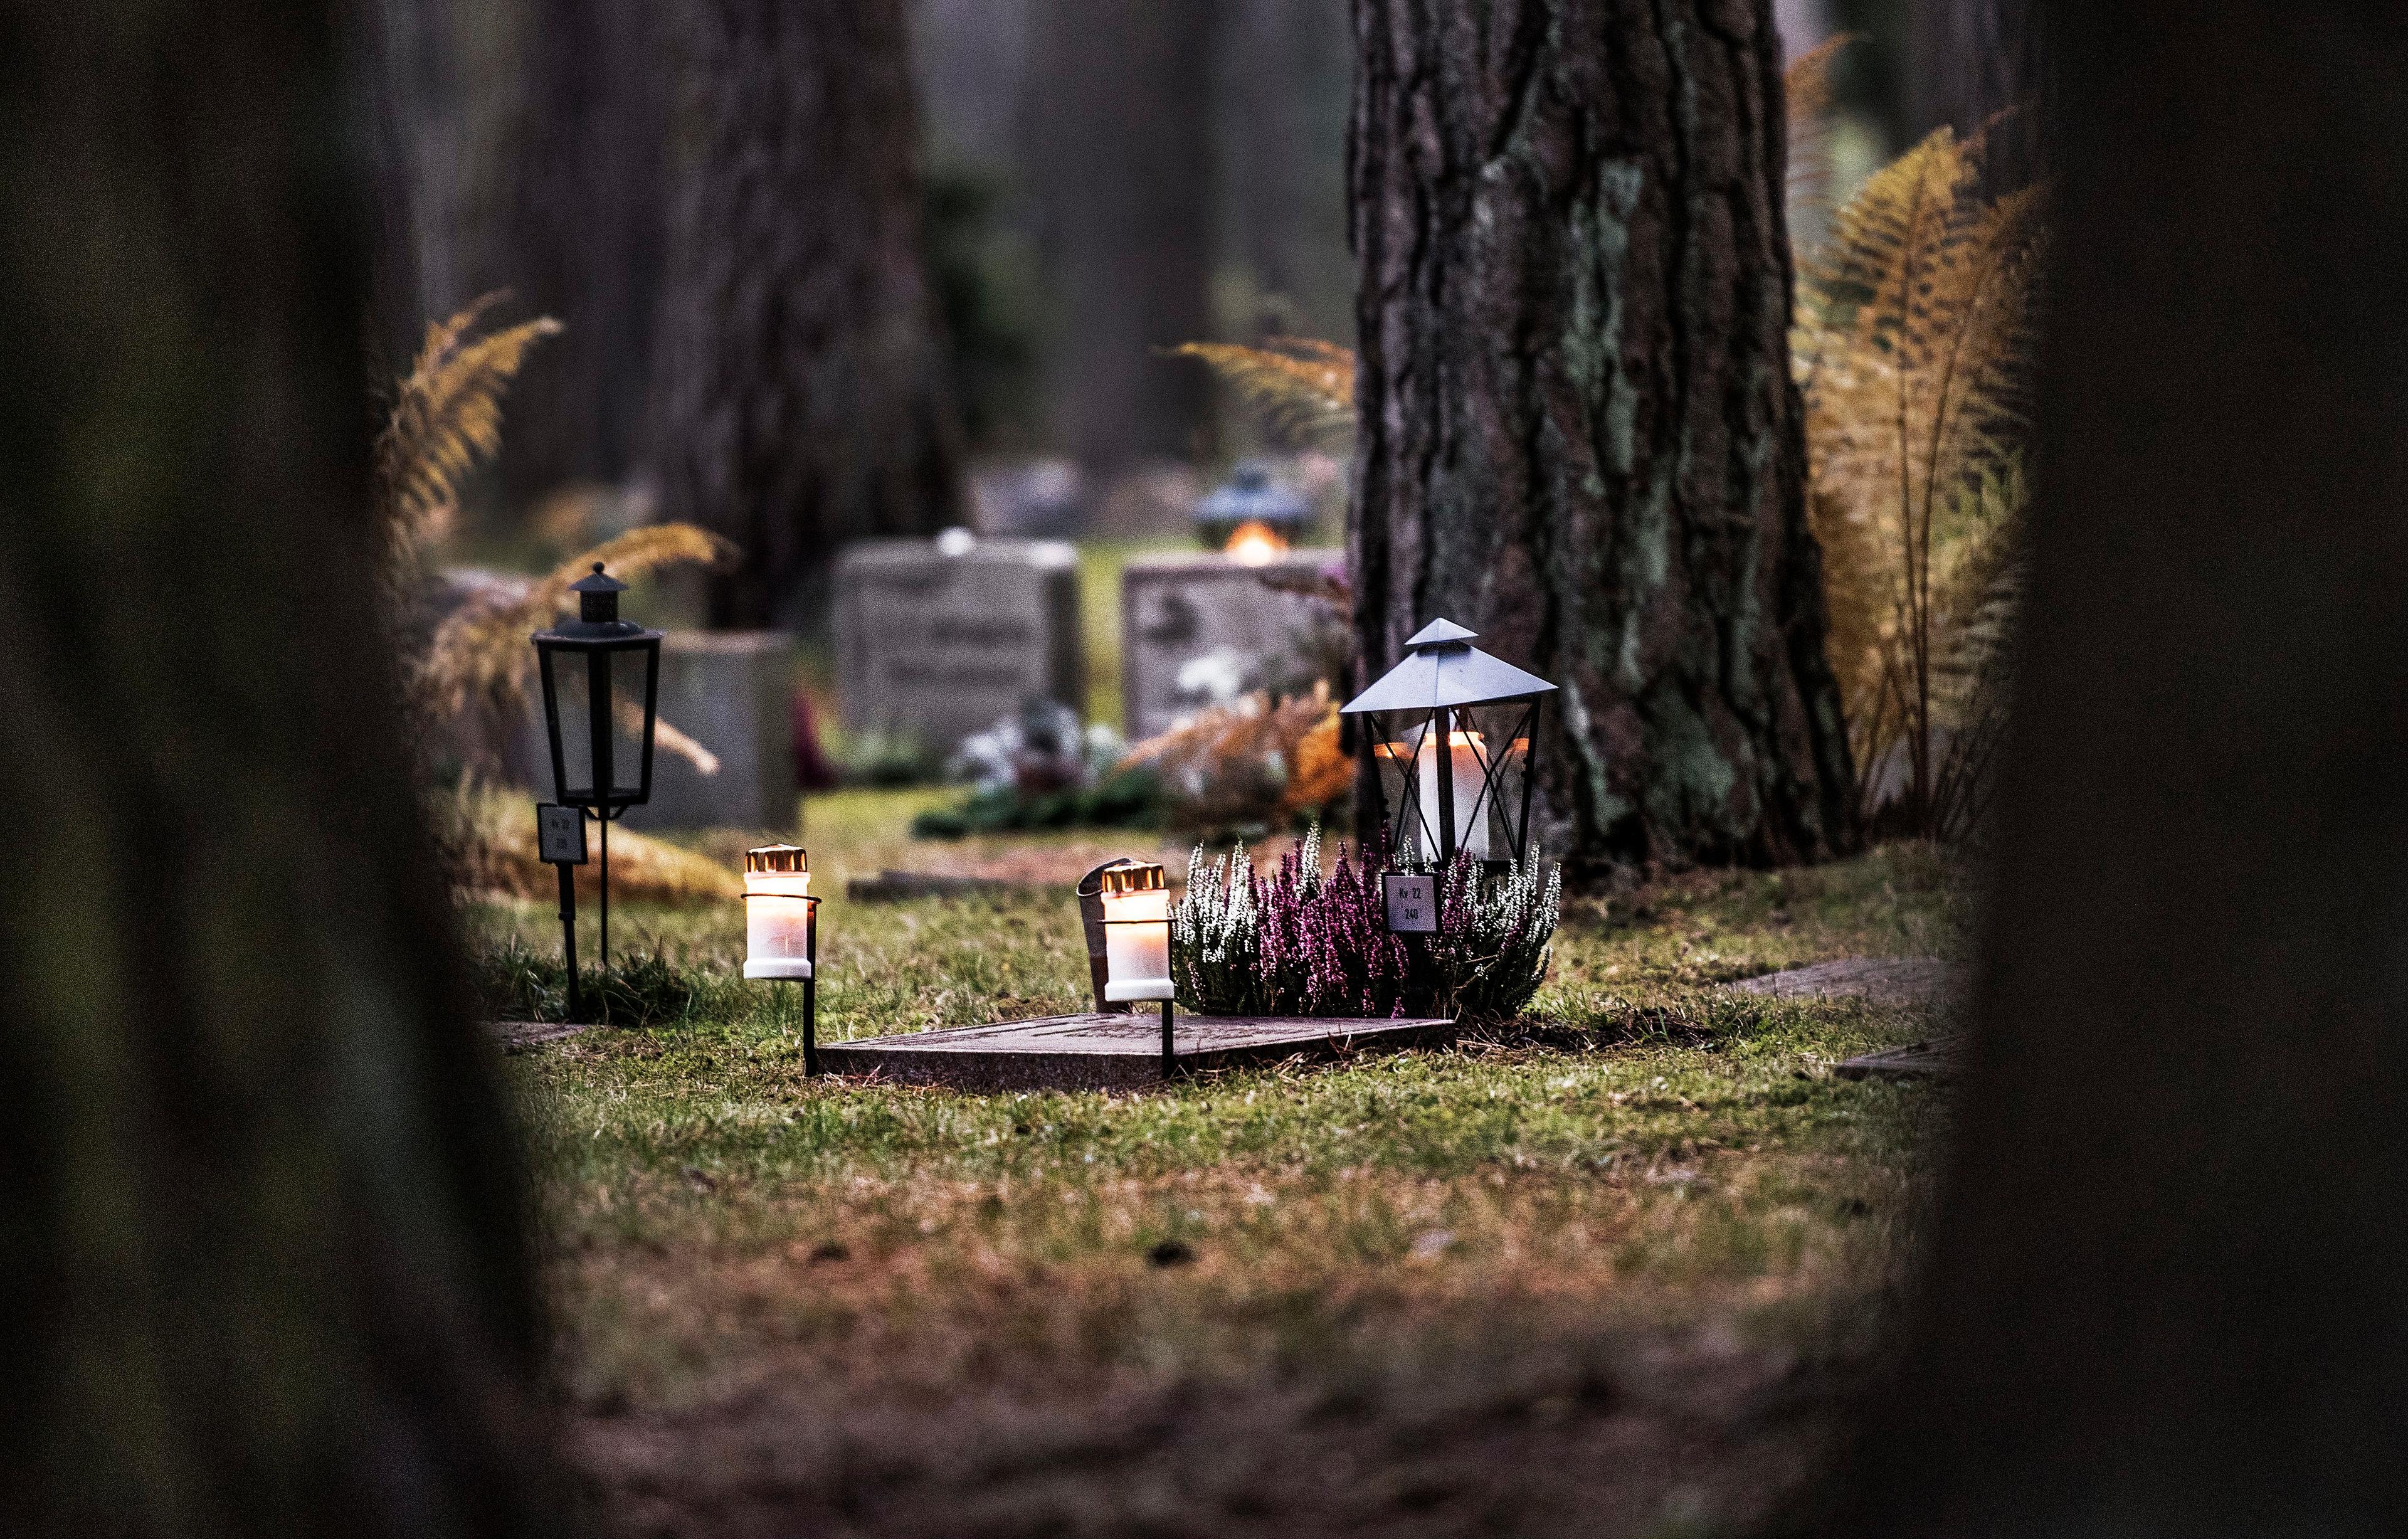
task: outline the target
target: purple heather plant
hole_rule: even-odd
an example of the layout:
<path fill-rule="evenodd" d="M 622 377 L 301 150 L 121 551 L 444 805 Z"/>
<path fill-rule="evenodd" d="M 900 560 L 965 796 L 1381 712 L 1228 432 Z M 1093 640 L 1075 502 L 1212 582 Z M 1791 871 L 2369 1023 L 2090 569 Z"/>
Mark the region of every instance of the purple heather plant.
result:
<path fill-rule="evenodd" d="M 1437 934 L 1400 936 L 1387 931 L 1381 866 L 1341 845 L 1334 870 L 1324 876 L 1317 827 L 1264 878 L 1240 845 L 1229 855 L 1208 862 L 1200 844 L 1192 856 L 1187 890 L 1173 913 L 1173 965 L 1181 1003 L 1205 1014 L 1378 1017 L 1428 1014 L 1497 1020 L 1519 1014 L 1543 980 L 1560 905 L 1560 872 L 1518 865 L 1491 879 L 1468 856 L 1459 856 L 1442 875 Z"/>

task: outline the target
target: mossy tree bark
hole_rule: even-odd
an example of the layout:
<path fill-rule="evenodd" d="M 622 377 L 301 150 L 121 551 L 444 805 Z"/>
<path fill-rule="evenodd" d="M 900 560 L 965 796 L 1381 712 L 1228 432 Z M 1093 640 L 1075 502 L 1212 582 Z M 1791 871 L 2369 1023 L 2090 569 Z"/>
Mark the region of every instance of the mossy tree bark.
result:
<path fill-rule="evenodd" d="M 698 0 L 687 7 L 700 142 L 678 224 L 665 318 L 660 456 L 666 515 L 704 524 L 742 548 L 740 566 L 712 580 L 709 617 L 715 626 L 764 626 L 821 611 L 810 592 L 846 539 L 931 532 L 955 519 L 958 427 L 935 333 L 936 307 L 922 266 L 918 129 L 903 0 Z"/>
<path fill-rule="evenodd" d="M 2408 24 L 2397 12 L 2326 0 L 2265 8 L 2065 0 L 2049 9 L 2064 108 L 2048 135 L 2062 150 L 2014 715 L 2001 759 L 1970 1070 L 1904 1390 L 1881 1396 L 1853 1512 L 1815 1532 L 1885 1535 L 2381 1534 L 2408 1531 L 2408 1494 L 2398 1475 L 2408 1415 L 2408 1318 L 2398 1306 L 2408 1245 L 2398 1205 L 2408 1182 L 2408 974 L 2401 971 L 2408 757 L 2408 526 L 2398 508 L 2408 455 L 2408 292 L 2398 280 L 2408 219 L 2398 166 L 2408 143 Z"/>
<path fill-rule="evenodd" d="M 1556 681 L 1563 694 L 1538 750 L 1544 843 L 1577 863 L 1812 859 L 1851 844 L 1847 749 L 1825 653 L 1818 557 L 1804 524 L 1802 411 L 1787 368 L 1791 269 L 1784 222 L 1781 55 L 1767 0 L 1508 0 L 1479 7 L 1355 0 L 1358 67 L 1351 156 L 1361 358 L 1355 509 L 1349 535 L 1366 676 L 1392 663 L 1415 627 L 1441 614 L 1484 633 L 1487 648 Z"/>
<path fill-rule="evenodd" d="M 0 794 L 11 828 L 0 904 L 0 1511 L 11 1534 L 468 1535 L 546 1532 L 526 1477 L 541 1446 L 533 1389 L 540 1350 L 513 1158 L 486 1045 L 475 1037 L 449 911 L 414 811 L 397 687 L 375 605 L 362 337 L 367 275 L 328 12 L 236 0 L 116 5 L 103 22 L 77 7 L 12 4 L 0 29 Z"/>

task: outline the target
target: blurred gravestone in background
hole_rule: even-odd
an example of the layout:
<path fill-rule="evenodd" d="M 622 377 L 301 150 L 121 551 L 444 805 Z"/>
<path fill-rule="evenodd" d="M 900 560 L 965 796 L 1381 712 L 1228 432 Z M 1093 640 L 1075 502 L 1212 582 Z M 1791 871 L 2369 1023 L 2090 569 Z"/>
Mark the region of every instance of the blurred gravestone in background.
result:
<path fill-rule="evenodd" d="M 1057 540 L 973 539 L 951 531 L 942 542 L 902 540 L 860 542 L 844 551 L 838 573 L 837 643 L 841 699 L 850 731 L 906 741 L 931 762 L 1033 699 L 1051 699 L 1080 712 L 1084 706 L 1084 670 L 1076 552 Z"/>
<path fill-rule="evenodd" d="M 1344 559 L 1340 550 L 1297 549 L 1252 566 L 1218 553 L 1199 552 L 1133 559 L 1122 571 L 1124 730 L 1132 741 L 1168 730 L 1208 706 L 1226 705 L 1257 689 L 1282 696 L 1309 691 L 1316 677 L 1344 677 L 1345 625 L 1326 602 L 1273 583 L 1305 584 Z"/>
<path fill-rule="evenodd" d="M 707 769 L 677 751 L 656 750 L 652 796 L 648 803 L 629 810 L 624 823 L 636 828 L 731 827 L 782 830 L 794 825 L 797 787 L 790 699 L 794 640 L 781 631 L 670 631 L 664 639 L 658 691 L 659 718 L 705 747 L 710 756 Z"/>

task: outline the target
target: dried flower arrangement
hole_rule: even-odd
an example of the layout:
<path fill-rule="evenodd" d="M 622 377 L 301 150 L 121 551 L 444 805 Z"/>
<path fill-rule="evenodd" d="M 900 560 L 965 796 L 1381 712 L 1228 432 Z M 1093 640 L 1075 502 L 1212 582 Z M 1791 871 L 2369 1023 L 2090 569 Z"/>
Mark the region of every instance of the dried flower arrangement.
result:
<path fill-rule="evenodd" d="M 1339 751 L 1337 712 L 1325 681 L 1307 693 L 1275 702 L 1260 691 L 1225 706 L 1207 708 L 1186 724 L 1132 747 L 1127 765 L 1153 770 L 1159 778 L 1164 816 L 1173 827 L 1200 832 L 1292 827 L 1340 804 L 1352 790 L 1354 762 Z"/>
<path fill-rule="evenodd" d="M 1466 855 L 1450 865 L 1440 885 L 1440 930 L 1430 935 L 1397 935 L 1387 930 L 1380 868 L 1341 846 L 1334 870 L 1323 874 L 1317 826 L 1264 878 L 1240 847 L 1209 862 L 1200 844 L 1192 855 L 1186 891 L 1172 913 L 1173 968 L 1181 1004 L 1208 1014 L 1394 1016 L 1414 1014 L 1498 1021 L 1517 1015 L 1544 979 L 1560 909 L 1561 871 L 1517 864 L 1492 880 Z"/>

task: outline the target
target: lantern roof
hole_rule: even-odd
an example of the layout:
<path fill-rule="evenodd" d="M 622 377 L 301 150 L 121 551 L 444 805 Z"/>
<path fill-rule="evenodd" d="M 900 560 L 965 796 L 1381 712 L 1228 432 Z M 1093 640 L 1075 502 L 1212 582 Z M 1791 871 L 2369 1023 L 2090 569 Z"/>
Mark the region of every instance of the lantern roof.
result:
<path fill-rule="evenodd" d="M 1236 467 L 1230 479 L 1200 498 L 1195 506 L 1192 518 L 1199 524 L 1235 524 L 1253 519 L 1277 526 L 1295 526 L 1306 521 L 1312 509 L 1303 497 L 1273 479 L 1268 467 L 1257 461 L 1245 461 Z"/>
<path fill-rule="evenodd" d="M 596 561 L 590 574 L 567 585 L 568 591 L 578 596 L 579 612 L 575 619 L 561 619 L 532 638 L 539 647 L 561 646 L 593 648 L 658 640 L 662 634 L 620 617 L 618 610 L 619 596 L 628 590 L 628 583 L 608 575 L 603 563 Z"/>
<path fill-rule="evenodd" d="M 1556 690 L 1556 685 L 1469 644 L 1479 634 L 1448 620 L 1438 618 L 1409 640 L 1404 659 L 1341 709 L 1341 713 L 1428 710 L 1527 698 Z"/>

